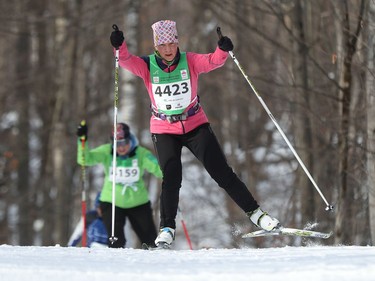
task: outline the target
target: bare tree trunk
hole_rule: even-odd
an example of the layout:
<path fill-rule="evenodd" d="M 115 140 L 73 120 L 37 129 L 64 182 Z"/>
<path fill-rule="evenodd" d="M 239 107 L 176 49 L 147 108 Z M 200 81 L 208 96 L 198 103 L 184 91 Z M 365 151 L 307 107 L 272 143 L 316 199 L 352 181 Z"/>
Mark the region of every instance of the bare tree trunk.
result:
<path fill-rule="evenodd" d="M 350 129 L 352 93 L 352 67 L 353 57 L 356 51 L 356 45 L 362 26 L 362 19 L 365 1 L 361 1 L 361 8 L 358 16 L 357 29 L 354 34 L 350 32 L 349 10 L 347 1 L 335 2 L 336 13 L 340 16 L 337 23 L 341 29 L 337 31 L 343 34 L 342 43 L 342 52 L 338 53 L 339 63 L 342 63 L 342 67 L 339 73 L 339 98 L 341 102 L 339 110 L 340 123 L 339 154 L 339 177 L 338 194 L 337 215 L 335 227 L 336 243 L 349 243 L 352 231 L 350 227 L 351 223 L 345 223 L 350 220 L 353 216 L 351 209 L 352 191 L 348 185 L 348 180 Z"/>
<path fill-rule="evenodd" d="M 367 109 L 367 158 L 367 171 L 368 181 L 367 185 L 368 189 L 369 221 L 372 243 L 373 246 L 375 242 L 375 81 L 374 77 L 375 73 L 375 2 L 370 0 L 367 20 L 368 18 L 368 51 L 367 60 L 366 83 Z"/>
<path fill-rule="evenodd" d="M 17 155 L 19 160 L 18 173 L 18 195 L 19 201 L 18 205 L 19 209 L 19 241 L 20 245 L 32 245 L 32 222 L 30 209 L 31 206 L 29 190 L 30 192 L 30 172 L 29 168 L 30 156 L 30 150 L 29 146 L 30 138 L 30 104 L 31 90 L 29 76 L 31 67 L 30 63 L 31 51 L 31 47 L 30 36 L 18 37 L 18 41 L 16 45 L 18 56 L 16 61 L 17 83 L 16 83 L 19 108 L 19 122 L 18 126 L 19 136 L 17 139 L 18 144 Z M 27 9 L 28 7 L 22 4 L 23 1 L 17 1 L 19 15 L 26 15 L 19 23 L 19 31 L 30 35 L 27 21 Z"/>
<path fill-rule="evenodd" d="M 301 1 L 295 1 L 294 16 L 294 24 L 292 28 L 295 29 L 294 35 L 296 39 L 293 40 L 294 48 L 292 61 L 294 61 L 294 79 L 295 87 L 292 91 L 296 94 L 294 99 L 296 118 L 294 118 L 295 134 L 295 142 L 296 148 L 301 159 L 307 167 L 313 167 L 313 159 L 311 151 L 313 149 L 312 140 L 312 122 L 307 114 L 311 111 L 309 89 L 309 81 L 308 64 L 307 62 L 309 49 L 308 48 L 308 41 L 311 34 L 308 34 L 311 24 L 308 20 L 311 12 L 311 7 L 308 1 L 304 1 L 303 9 Z M 315 211 L 314 189 L 304 171 L 300 168 L 296 180 L 296 188 L 300 190 L 301 216 L 304 222 L 313 220 Z"/>
<path fill-rule="evenodd" d="M 57 243 L 65 243 L 68 236 L 69 222 L 68 209 L 69 201 L 71 179 L 67 175 L 67 170 L 64 164 L 69 162 L 70 156 L 65 153 L 64 148 L 68 141 L 66 137 L 68 129 L 66 125 L 71 117 L 70 109 L 76 100 L 76 78 L 77 68 L 78 32 L 80 25 L 79 19 L 81 15 L 81 1 L 78 1 L 74 7 L 65 0 L 60 0 L 58 5 L 59 9 L 59 15 L 56 21 L 56 26 L 57 30 L 55 39 L 57 48 L 56 59 L 59 69 L 57 73 L 59 89 L 56 94 L 56 101 L 52 121 L 52 136 L 49 148 L 53 170 L 53 182 L 56 189 L 56 199 L 55 208 L 56 206 L 55 221 L 56 225 L 55 230 L 55 237 Z"/>

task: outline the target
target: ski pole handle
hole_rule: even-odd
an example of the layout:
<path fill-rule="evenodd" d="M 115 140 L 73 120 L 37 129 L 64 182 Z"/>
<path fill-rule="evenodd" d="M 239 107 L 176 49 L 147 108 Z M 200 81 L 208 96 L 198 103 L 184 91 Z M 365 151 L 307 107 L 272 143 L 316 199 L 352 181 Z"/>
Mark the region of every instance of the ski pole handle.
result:
<path fill-rule="evenodd" d="M 86 131 L 86 136 L 81 136 L 80 139 L 82 144 L 82 148 L 84 148 L 84 143 L 86 139 L 87 135 L 87 133 Z M 82 120 L 80 124 L 81 126 L 85 126 L 86 125 L 86 121 L 84 120 Z"/>
<path fill-rule="evenodd" d="M 115 47 L 116 51 L 120 48 L 120 46 L 124 40 L 124 35 L 119 29 L 117 25 L 118 24 L 112 24 L 112 27 L 114 31 L 112 32 L 111 37 L 111 44 L 112 42 L 112 36 L 113 34 L 116 38 L 116 42 L 118 40 L 121 40 L 121 43 Z M 120 36 L 123 38 L 118 38 Z M 118 59 L 118 54 L 116 56 Z M 118 44 L 117 42 L 116 44 Z"/>
<path fill-rule="evenodd" d="M 221 30 L 221 28 L 219 27 L 217 27 L 217 33 L 220 40 L 223 36 Z"/>
<path fill-rule="evenodd" d="M 217 30 L 217 34 L 219 38 L 219 41 L 222 37 L 223 39 L 222 31 L 221 33 L 221 29 L 218 25 Z M 238 62 L 236 62 L 237 60 L 234 55 L 232 51 L 228 51 L 229 54 L 232 58 L 232 60 L 233 58 L 238 66 Z"/>

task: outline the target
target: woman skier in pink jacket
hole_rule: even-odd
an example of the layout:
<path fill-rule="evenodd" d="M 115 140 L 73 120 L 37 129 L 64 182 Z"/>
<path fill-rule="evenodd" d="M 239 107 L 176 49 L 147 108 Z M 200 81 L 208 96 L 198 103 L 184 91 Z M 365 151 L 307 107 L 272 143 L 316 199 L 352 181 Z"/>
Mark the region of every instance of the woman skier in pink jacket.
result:
<path fill-rule="evenodd" d="M 110 36 L 111 43 L 114 48 L 119 50 L 119 65 L 142 79 L 147 90 L 151 103 L 150 131 L 163 175 L 162 189 L 160 197 L 160 231 L 155 243 L 158 247 L 169 248 L 175 237 L 176 224 L 175 219 L 177 214 L 182 177 L 181 151 L 183 146 L 187 147 L 203 165 L 212 178 L 223 188 L 234 201 L 246 214 L 257 227 L 270 231 L 280 226 L 279 221 L 262 211 L 245 184 L 241 181 L 228 164 L 225 156 L 209 123 L 206 115 L 200 103 L 198 93 L 198 76 L 223 66 L 228 56 L 228 51 L 233 50 L 233 45 L 230 39 L 224 35 L 218 42 L 218 46 L 213 53 L 205 54 L 200 54 L 189 52 L 180 52 L 178 42 L 176 23 L 170 20 L 161 20 L 152 25 L 155 52 L 148 56 L 141 57 L 131 54 L 128 49 L 122 31 L 115 29 Z"/>

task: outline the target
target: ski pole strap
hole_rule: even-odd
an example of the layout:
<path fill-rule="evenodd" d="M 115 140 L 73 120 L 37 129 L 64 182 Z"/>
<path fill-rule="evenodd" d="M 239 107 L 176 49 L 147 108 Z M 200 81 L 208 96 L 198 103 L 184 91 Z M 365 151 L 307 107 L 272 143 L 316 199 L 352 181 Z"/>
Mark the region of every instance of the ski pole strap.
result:
<path fill-rule="evenodd" d="M 223 37 L 221 32 L 221 28 L 219 27 L 217 27 L 217 33 L 220 40 L 222 37 Z"/>

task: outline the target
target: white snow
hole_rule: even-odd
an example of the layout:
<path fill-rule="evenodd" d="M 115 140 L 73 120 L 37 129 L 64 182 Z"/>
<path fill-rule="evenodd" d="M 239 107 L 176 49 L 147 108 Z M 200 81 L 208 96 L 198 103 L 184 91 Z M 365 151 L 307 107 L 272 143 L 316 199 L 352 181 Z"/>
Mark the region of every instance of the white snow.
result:
<path fill-rule="evenodd" d="M 289 247 L 257 249 L 248 248 L 244 249 L 228 249 L 174 250 L 150 251 L 137 249 L 77 248 L 60 247 L 18 246 L 0 245 L 0 280 L 5 281 L 32 280 L 43 281 L 83 281 L 87 280 L 132 281 L 144 280 L 157 281 L 161 280 L 188 281 L 251 281 L 283 280 L 294 281 L 322 280 L 326 281 L 333 280 L 347 281 L 375 280 L 375 247 L 366 246 L 331 246 Z"/>

